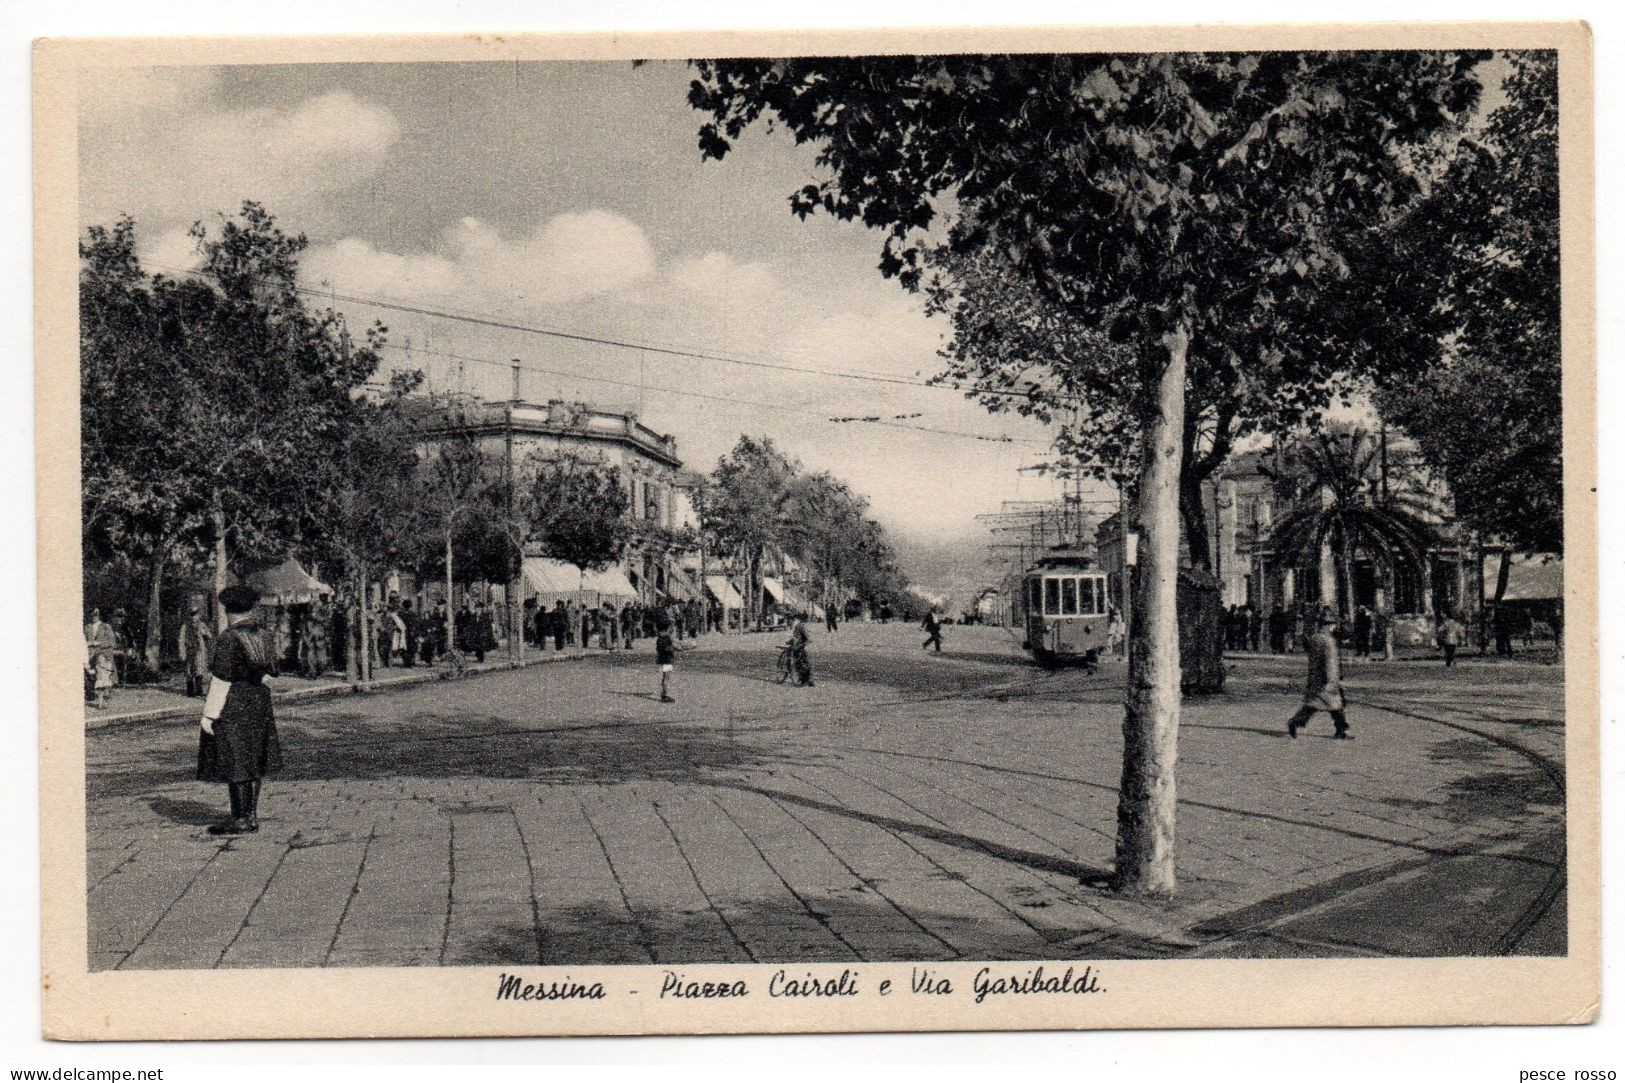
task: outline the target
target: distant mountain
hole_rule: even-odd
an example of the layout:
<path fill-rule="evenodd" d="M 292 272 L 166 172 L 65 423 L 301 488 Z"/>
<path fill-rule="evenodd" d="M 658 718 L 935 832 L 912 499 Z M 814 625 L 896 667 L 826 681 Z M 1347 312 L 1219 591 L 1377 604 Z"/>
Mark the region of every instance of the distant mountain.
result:
<path fill-rule="evenodd" d="M 983 588 L 997 584 L 1002 569 L 988 549 L 990 538 L 985 534 L 946 538 L 938 537 L 919 538 L 894 531 L 891 536 L 899 564 L 916 590 L 951 609 L 968 605 Z"/>

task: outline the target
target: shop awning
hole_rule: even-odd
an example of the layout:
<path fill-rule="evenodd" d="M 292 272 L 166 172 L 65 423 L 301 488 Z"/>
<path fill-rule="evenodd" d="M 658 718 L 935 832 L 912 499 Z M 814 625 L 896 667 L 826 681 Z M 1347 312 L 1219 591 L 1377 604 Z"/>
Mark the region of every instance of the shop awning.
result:
<path fill-rule="evenodd" d="M 552 558 L 528 557 L 523 560 L 522 573 L 526 588 L 540 598 L 550 601 L 562 599 L 596 603 L 603 600 L 634 601 L 638 594 L 620 568 L 613 567 L 600 571 L 589 570 L 583 573 L 573 565 Z"/>
<path fill-rule="evenodd" d="M 671 569 L 666 577 L 667 593 L 670 597 L 682 601 L 687 601 L 699 597 L 699 592 L 687 576 Z"/>
<path fill-rule="evenodd" d="M 782 582 L 773 577 L 764 577 L 762 583 L 764 591 L 773 602 L 780 604 L 788 604 L 786 600 L 787 591 Z"/>
<path fill-rule="evenodd" d="M 705 576 L 705 585 L 712 598 L 726 608 L 733 609 L 743 609 L 745 604 L 743 597 L 734 587 L 727 577 L 719 574 Z"/>
<path fill-rule="evenodd" d="M 290 557 L 280 563 L 253 573 L 246 577 L 246 584 L 261 593 L 261 604 L 282 606 L 307 604 L 319 597 L 333 595 L 332 588 L 311 576 L 296 559 Z"/>
<path fill-rule="evenodd" d="M 1562 558 L 1549 554 L 1520 554 L 1512 556 L 1509 569 L 1508 584 L 1502 600 L 1510 602 L 1559 600 L 1563 597 Z M 1493 601 L 1499 562 L 1493 558 L 1486 561 L 1485 574 L 1485 601 Z"/>

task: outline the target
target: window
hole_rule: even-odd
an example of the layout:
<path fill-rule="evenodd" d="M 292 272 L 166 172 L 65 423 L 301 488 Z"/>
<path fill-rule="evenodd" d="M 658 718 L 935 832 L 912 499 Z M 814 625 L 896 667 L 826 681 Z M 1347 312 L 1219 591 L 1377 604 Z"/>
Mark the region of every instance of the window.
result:
<path fill-rule="evenodd" d="M 1074 578 L 1065 578 L 1060 581 L 1061 587 L 1061 615 L 1078 615 L 1078 580 Z"/>
<path fill-rule="evenodd" d="M 1093 606 L 1093 614 L 1098 615 L 1105 615 L 1107 608 L 1105 586 L 1105 579 L 1097 577 L 1092 580 Z"/>
<path fill-rule="evenodd" d="M 1050 616 L 1057 615 L 1059 611 L 1059 580 L 1055 578 L 1044 578 L 1044 614 Z"/>

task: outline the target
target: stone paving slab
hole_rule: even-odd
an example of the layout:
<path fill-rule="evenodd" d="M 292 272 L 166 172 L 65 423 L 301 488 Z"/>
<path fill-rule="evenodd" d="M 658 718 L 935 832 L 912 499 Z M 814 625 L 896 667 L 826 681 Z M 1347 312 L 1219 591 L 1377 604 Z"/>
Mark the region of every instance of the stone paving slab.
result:
<path fill-rule="evenodd" d="M 1235 658 L 1226 694 L 1187 701 L 1181 737 L 1180 896 L 1165 904 L 1116 897 L 1095 884 L 1111 864 L 1120 740 L 1120 670 L 1047 672 L 1030 667 L 998 629 L 953 628 L 943 656 L 923 656 L 912 628 L 851 625 L 813 642 L 819 685 L 806 690 L 772 680 L 774 636 L 710 637 L 680 659 L 675 705 L 656 702 L 657 671 L 646 650 L 342 699 L 278 705 L 288 769 L 265 784 L 260 833 L 223 842 L 204 832 L 223 804 L 222 788 L 190 782 L 196 726 L 156 720 L 97 730 L 87 737 L 89 959 L 96 969 L 1156 957 L 1188 955 L 1348 955 L 1562 950 L 1561 683 L 1552 668 L 1360 663 L 1348 677 L 1356 742 L 1332 742 L 1323 731 L 1287 740 L 1283 721 L 1295 706 L 1301 659 Z M 1463 910 L 1450 912 L 1445 892 L 1462 894 Z"/>

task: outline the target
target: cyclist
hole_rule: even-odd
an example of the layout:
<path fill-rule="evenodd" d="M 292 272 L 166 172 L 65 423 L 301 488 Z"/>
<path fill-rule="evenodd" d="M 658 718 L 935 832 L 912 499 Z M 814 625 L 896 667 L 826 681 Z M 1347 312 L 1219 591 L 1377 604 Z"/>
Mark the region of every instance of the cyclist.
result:
<path fill-rule="evenodd" d="M 805 614 L 797 612 L 788 646 L 791 652 L 793 666 L 799 686 L 813 687 L 812 670 L 808 649 L 810 638 L 805 625 Z"/>

